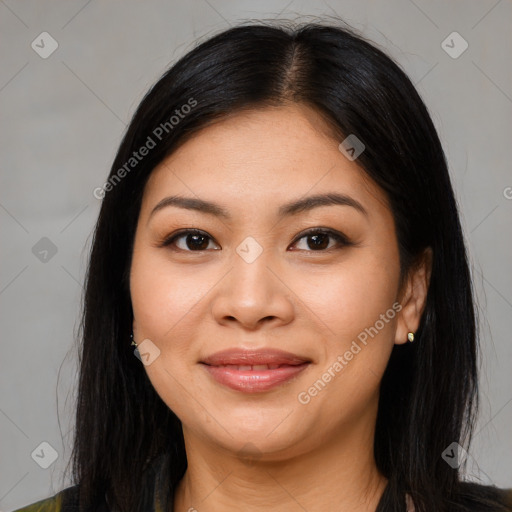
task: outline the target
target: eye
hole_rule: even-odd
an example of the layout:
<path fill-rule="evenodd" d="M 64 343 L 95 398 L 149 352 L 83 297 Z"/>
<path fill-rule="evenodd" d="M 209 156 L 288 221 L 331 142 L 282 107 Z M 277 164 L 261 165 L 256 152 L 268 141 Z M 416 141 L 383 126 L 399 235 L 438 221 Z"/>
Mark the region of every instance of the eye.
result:
<path fill-rule="evenodd" d="M 200 230 L 192 229 L 182 231 L 167 238 L 160 244 L 161 247 L 174 246 L 181 250 L 191 252 L 203 251 L 207 249 L 209 244 L 208 240 L 213 240 L 210 236 Z M 175 242 L 180 239 L 184 239 L 184 242 L 181 247 Z"/>
<path fill-rule="evenodd" d="M 332 230 L 315 228 L 301 235 L 292 245 L 296 245 L 300 240 L 305 239 L 307 240 L 305 246 L 313 250 L 308 252 L 325 252 L 333 248 L 333 246 L 337 246 L 336 248 L 353 245 L 346 236 L 338 232 Z M 335 241 L 334 245 L 329 245 L 329 238 Z M 303 248 L 298 250 L 309 250 Z"/>

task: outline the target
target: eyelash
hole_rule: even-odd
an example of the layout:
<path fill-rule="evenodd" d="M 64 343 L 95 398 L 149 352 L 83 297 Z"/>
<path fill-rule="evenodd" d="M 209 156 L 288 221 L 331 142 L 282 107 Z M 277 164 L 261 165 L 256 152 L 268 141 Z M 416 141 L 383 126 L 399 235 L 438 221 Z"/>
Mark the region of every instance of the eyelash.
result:
<path fill-rule="evenodd" d="M 303 238 L 317 234 L 327 235 L 334 239 L 337 243 L 339 247 L 332 247 L 328 249 L 310 250 L 301 249 L 300 251 L 325 253 L 333 250 L 338 250 L 344 247 L 356 245 L 343 234 L 330 229 L 318 228 L 313 228 L 298 235 L 292 244 L 293 246 Z M 196 229 L 186 229 L 165 238 L 158 246 L 161 247 L 170 247 L 178 239 L 190 234 L 203 236 L 213 240 L 207 233 Z M 184 252 L 194 252 L 201 253 L 206 251 L 208 249 L 195 251 L 176 248 L 172 248 L 172 250 Z"/>

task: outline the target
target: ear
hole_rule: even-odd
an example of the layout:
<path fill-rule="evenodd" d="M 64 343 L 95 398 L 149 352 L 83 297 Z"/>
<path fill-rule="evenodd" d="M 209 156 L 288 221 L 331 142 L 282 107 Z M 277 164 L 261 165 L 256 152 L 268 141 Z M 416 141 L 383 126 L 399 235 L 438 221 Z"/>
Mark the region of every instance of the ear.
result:
<path fill-rule="evenodd" d="M 414 266 L 412 266 L 404 283 L 399 297 L 399 302 L 403 308 L 399 312 L 395 334 L 395 344 L 405 344 L 408 340 L 407 336 L 409 332 L 415 333 L 419 326 L 422 314 L 425 308 L 428 289 L 430 282 L 432 267 L 432 260 L 433 254 L 432 249 L 427 247 Z"/>

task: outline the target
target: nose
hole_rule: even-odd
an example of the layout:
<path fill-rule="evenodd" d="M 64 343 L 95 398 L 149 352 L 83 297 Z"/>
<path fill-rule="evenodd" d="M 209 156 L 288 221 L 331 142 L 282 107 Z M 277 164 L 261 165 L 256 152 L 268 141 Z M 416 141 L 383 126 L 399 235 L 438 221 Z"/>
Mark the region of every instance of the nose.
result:
<path fill-rule="evenodd" d="M 264 252 L 252 262 L 248 262 L 238 255 L 234 255 L 232 268 L 220 283 L 213 298 L 211 311 L 216 322 L 223 325 L 238 325 L 246 330 L 255 330 L 286 325 L 294 318 L 294 305 L 291 299 L 293 293 L 285 283 L 277 265 L 270 260 L 269 253 Z"/>

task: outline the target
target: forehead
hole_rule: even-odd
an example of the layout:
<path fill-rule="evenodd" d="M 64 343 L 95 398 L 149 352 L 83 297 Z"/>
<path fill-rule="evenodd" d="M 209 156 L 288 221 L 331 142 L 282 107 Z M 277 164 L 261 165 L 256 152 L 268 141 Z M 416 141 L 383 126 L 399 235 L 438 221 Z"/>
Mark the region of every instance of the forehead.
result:
<path fill-rule="evenodd" d="M 377 201 L 387 208 L 387 202 L 383 192 L 366 174 L 357 163 L 346 158 L 339 148 L 341 139 L 319 113 L 305 105 L 294 105 L 279 107 L 269 107 L 235 113 L 200 130 L 157 166 L 152 173 L 145 188 L 143 206 L 144 214 L 166 195 L 180 194 L 232 205 L 243 209 L 263 207 L 276 203 L 283 203 L 285 198 L 292 199 L 315 194 L 333 192 L 348 194 L 362 202 Z"/>

